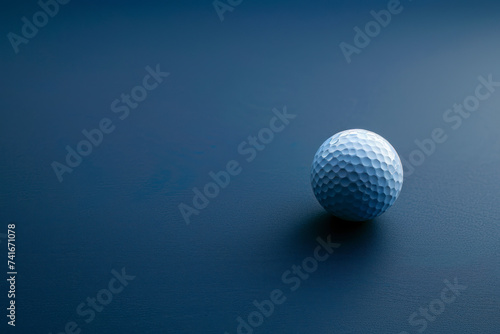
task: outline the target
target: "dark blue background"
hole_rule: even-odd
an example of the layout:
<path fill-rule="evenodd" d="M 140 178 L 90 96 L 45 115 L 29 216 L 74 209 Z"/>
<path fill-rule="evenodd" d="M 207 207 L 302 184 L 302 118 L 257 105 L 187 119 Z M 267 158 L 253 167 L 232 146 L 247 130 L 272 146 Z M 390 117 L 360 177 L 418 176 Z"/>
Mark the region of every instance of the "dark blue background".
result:
<path fill-rule="evenodd" d="M 245 0 L 220 22 L 211 1 L 126 1 L 88 2 L 72 0 L 15 55 L 6 36 L 0 44 L 1 80 L 0 233 L 6 233 L 8 222 L 17 223 L 17 328 L 2 329 L 2 333 L 59 333 L 70 319 L 78 322 L 84 333 L 236 333 L 237 316 L 246 317 L 254 308 L 251 301 L 267 299 L 273 289 L 283 289 L 288 299 L 254 333 L 417 333 L 408 323 L 408 316 L 438 297 L 446 279 L 457 279 L 469 288 L 426 328 L 428 333 L 498 333 L 500 325 L 499 238 L 500 89 L 454 131 L 442 119 L 444 111 L 474 92 L 478 76 L 491 74 L 500 82 L 500 7 L 496 1 L 401 1 L 405 9 L 348 65 L 338 44 L 353 41 L 353 26 L 362 26 L 372 19 L 369 11 L 385 9 L 388 1 L 269 1 Z M 449 139 L 405 180 L 401 196 L 389 212 L 369 223 L 347 229 L 324 214 L 309 187 L 309 167 L 316 149 L 330 135 L 349 128 L 363 128 L 379 133 L 390 141 L 404 159 L 437 127 L 445 129 Z M 186 226 L 177 206 L 191 202 L 194 187 L 200 188 L 210 180 L 208 172 L 222 170 L 230 159 L 240 161 L 244 171 Z M 117 128 L 60 184 L 50 164 L 54 161 L 64 162 L 66 144 L 74 147 L 83 138 L 81 130 L 95 128 L 103 117 L 112 119 Z M 330 235 L 342 246 L 293 294 L 281 281 L 281 274 L 313 253 L 317 237 Z M 239 143 L 268 125 L 273 108 L 284 108 L 298 116 L 250 164 L 236 151 Z M 76 306 L 108 285 L 112 268 L 137 276 L 92 323 L 86 324 L 75 313 Z M 146 66 L 156 66 L 172 74 L 122 121 L 109 109 L 112 101 L 142 82 Z M 20 33 L 22 16 L 30 16 L 40 9 L 35 1 L 2 3 L 0 18 L 2 34 Z M 1 296 L 2 326 L 6 327 L 7 287 L 3 279 Z M 1 239 L 1 257 L 6 261 L 6 239 Z"/>

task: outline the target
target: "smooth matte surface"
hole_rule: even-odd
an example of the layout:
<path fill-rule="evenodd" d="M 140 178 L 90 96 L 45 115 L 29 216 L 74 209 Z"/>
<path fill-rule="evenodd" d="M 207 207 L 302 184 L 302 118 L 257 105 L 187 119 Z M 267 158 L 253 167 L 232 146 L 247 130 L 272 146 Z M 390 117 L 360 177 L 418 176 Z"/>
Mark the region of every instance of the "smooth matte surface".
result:
<path fill-rule="evenodd" d="M 18 304 L 17 327 L 5 329 L 6 295 L 0 297 L 2 333 L 60 333 L 71 319 L 86 333 L 236 333 L 237 319 L 255 310 L 252 301 L 268 299 L 272 290 L 281 289 L 287 299 L 253 333 L 418 333 L 407 317 L 440 296 L 446 280 L 456 279 L 468 288 L 426 327 L 425 333 L 470 333 L 497 334 L 500 323 L 500 249 L 499 240 L 500 88 L 454 129 L 443 118 L 443 113 L 475 92 L 479 75 L 500 81 L 499 8 L 497 1 L 402 2 L 404 10 L 348 64 L 338 46 L 342 42 L 353 43 L 355 26 L 362 26 L 372 19 L 369 11 L 387 8 L 387 1 L 244 1 L 220 21 L 210 1 L 117 2 L 93 3 L 71 1 L 16 55 L 6 37 L 0 45 L 1 73 L 0 234 L 11 221 L 17 222 Z M 404 189 L 393 208 L 371 223 L 347 229 L 327 216 L 310 190 L 310 163 L 319 144 L 334 133 L 349 128 L 365 128 L 384 135 L 405 161 L 418 146 L 414 141 L 432 137 L 434 128 L 441 128 L 447 136 L 412 174 L 405 172 Z M 74 147 L 83 137 L 81 130 L 96 128 L 103 117 L 111 119 L 116 129 L 60 183 L 50 165 L 54 161 L 64 161 L 66 144 Z M 240 163 L 241 172 L 187 225 L 178 208 L 180 203 L 192 205 L 193 188 L 201 188 L 212 180 L 208 172 L 224 170 L 232 159 Z M 171 73 L 124 121 L 111 111 L 111 102 L 141 83 L 149 66 Z M 113 268 L 137 277 L 89 324 L 75 313 L 78 305 L 108 286 Z M 341 244 L 293 293 L 281 275 L 314 254 L 318 237 Z M 284 106 L 296 117 L 248 162 L 253 153 L 238 154 L 239 144 L 258 134 Z M 0 13 L 2 33 L 20 32 L 22 16 L 29 16 L 39 9 L 35 1 L 4 4 Z M 6 258 L 5 240 L 0 237 L 0 257 Z"/>

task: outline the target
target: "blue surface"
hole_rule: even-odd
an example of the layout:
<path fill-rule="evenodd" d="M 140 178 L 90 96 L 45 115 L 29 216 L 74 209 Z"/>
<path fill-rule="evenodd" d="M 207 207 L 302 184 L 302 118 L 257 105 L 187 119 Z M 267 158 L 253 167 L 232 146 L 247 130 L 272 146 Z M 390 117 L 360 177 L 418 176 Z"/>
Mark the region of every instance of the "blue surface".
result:
<path fill-rule="evenodd" d="M 2 333 L 61 333 L 68 322 L 75 321 L 83 333 L 237 333 L 238 317 L 246 318 L 258 308 L 251 303 L 269 298 L 281 303 L 254 333 L 417 333 L 419 329 L 429 333 L 470 333 L 497 334 L 500 326 L 499 241 L 500 86 L 466 117 L 448 109 L 474 95 L 482 77 L 500 81 L 498 32 L 500 28 L 498 1 L 401 2 L 404 9 L 348 63 L 339 46 L 342 42 L 354 44 L 355 26 L 362 27 L 373 19 L 369 11 L 387 9 L 387 1 L 243 1 L 220 20 L 211 1 L 122 2 L 69 2 L 16 54 L 6 36 L 0 44 L 1 81 L 0 233 L 6 233 L 8 222 L 17 222 L 17 325 L 9 328 L 2 314 Z M 383 135 L 396 149 L 406 166 L 403 193 L 391 210 L 370 223 L 347 227 L 330 218 L 313 197 L 309 181 L 310 163 L 319 145 L 335 132 L 360 127 Z M 67 144 L 75 150 L 84 130 L 96 129 L 106 117 L 115 127 L 60 183 L 51 163 L 64 163 Z M 95 318 L 77 315 L 77 307 L 103 290 L 123 268 L 134 277 Z M 136 107 L 113 112 L 110 105 L 137 86 L 159 64 L 161 71 L 171 73 Z M 35 1 L 5 3 L 0 14 L 2 31 L 20 33 L 23 16 L 31 17 L 40 8 Z M 414 312 L 441 298 L 441 292 L 456 279 L 467 287 L 432 321 L 418 315 L 415 326 L 407 322 Z M 284 107 L 295 116 L 261 151 L 249 143 Z M 213 180 L 209 172 L 232 171 L 230 182 L 216 197 L 192 203 L 195 193 Z M 318 267 L 298 282 L 292 267 L 310 263 L 314 258 Z M 196 211 L 185 220 L 178 206 L 183 203 Z M 414 152 L 434 137 L 441 142 L 423 146 L 430 154 Z M 329 237 L 337 249 L 318 248 Z M 1 257 L 6 257 L 5 238 L 0 234 Z M 0 302 L 4 313 L 9 301 L 3 293 Z M 329 258 L 319 263 L 316 252 Z"/>

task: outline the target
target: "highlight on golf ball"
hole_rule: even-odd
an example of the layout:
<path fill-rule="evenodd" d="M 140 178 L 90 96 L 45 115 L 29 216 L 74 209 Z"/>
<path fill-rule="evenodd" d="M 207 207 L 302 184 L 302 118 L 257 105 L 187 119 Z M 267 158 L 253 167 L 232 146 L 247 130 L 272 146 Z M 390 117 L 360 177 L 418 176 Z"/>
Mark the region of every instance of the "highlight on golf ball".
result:
<path fill-rule="evenodd" d="M 318 201 L 328 212 L 341 219 L 349 221 L 363 221 L 370 220 L 381 215 L 394 204 L 401 191 L 403 182 L 403 170 L 401 161 L 396 151 L 390 143 L 379 135 L 370 131 L 359 129 L 352 129 L 337 133 L 325 141 L 315 154 L 311 170 L 311 182 L 313 191 Z"/>

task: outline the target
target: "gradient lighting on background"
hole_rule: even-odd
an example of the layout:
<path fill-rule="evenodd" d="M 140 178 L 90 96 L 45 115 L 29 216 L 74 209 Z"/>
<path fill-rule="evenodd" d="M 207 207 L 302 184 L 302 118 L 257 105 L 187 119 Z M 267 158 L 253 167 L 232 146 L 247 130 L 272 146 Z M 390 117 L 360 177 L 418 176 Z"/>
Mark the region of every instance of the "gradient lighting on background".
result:
<path fill-rule="evenodd" d="M 41 8 L 36 0 L 4 4 L 0 16 L 4 39 L 0 46 L 1 91 L 0 152 L 0 256 L 6 257 L 7 223 L 16 222 L 16 329 L 10 327 L 3 314 L 2 333 L 64 333 L 66 324 L 73 321 L 83 333 L 238 333 L 239 317 L 248 323 L 248 316 L 257 309 L 253 301 L 270 300 L 275 289 L 283 292 L 271 315 L 251 329 L 256 333 L 415 333 L 426 324 L 425 333 L 497 333 L 500 326 L 499 247 L 499 130 L 500 86 L 468 116 L 448 122 L 443 115 L 474 94 L 481 77 L 500 81 L 499 4 L 493 1 L 401 1 L 402 11 L 348 62 L 338 45 L 354 42 L 356 26 L 362 28 L 374 18 L 370 12 L 388 9 L 388 1 L 276 1 L 244 0 L 220 19 L 211 1 L 117 2 L 68 2 L 16 53 L 6 34 L 20 34 L 24 16 L 30 19 Z M 310 163 L 319 145 L 338 131 L 356 127 L 382 134 L 415 170 L 405 174 L 404 187 L 394 207 L 372 222 L 352 229 L 340 227 L 322 210 L 309 186 Z M 178 208 L 181 202 L 193 207 L 194 192 L 213 180 L 209 174 L 226 170 L 229 161 L 238 161 L 241 171 L 187 223 Z M 109 118 L 114 129 L 60 181 L 51 165 L 55 161 L 66 165 L 67 145 L 76 151 L 78 143 L 86 138 L 82 131 L 101 130 L 101 121 Z M 285 109 L 295 116 L 250 162 L 251 153 L 241 154 L 238 147 L 269 126 L 275 110 Z M 467 288 L 432 321 L 421 315 L 419 309 L 428 307 L 455 278 Z M 293 266 L 301 266 L 328 237 L 339 246 L 322 262 L 304 279 L 293 272 Z M 134 107 L 122 101 L 124 95 L 138 94 L 146 76 L 157 67 L 168 75 Z M 441 128 L 446 138 L 418 160 L 419 144 L 433 137 L 433 130 Z M 112 278 L 115 290 L 124 287 L 106 306 L 97 301 L 106 299 Z M 134 278 L 118 284 L 122 269 Z M 96 298 L 100 312 L 89 306 L 87 298 Z M 0 304 L 7 315 L 8 297 L 2 296 Z M 414 311 L 418 325 L 408 323 Z"/>

